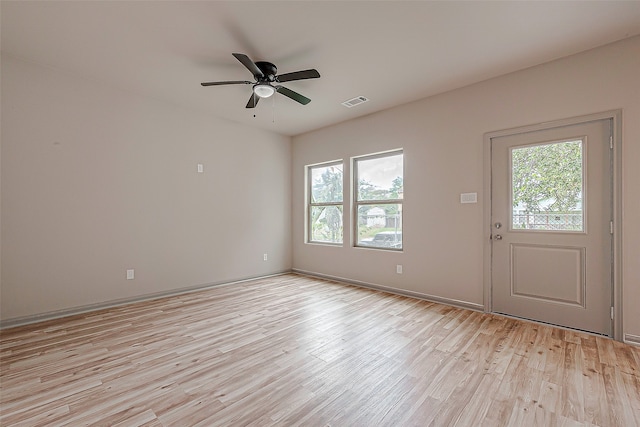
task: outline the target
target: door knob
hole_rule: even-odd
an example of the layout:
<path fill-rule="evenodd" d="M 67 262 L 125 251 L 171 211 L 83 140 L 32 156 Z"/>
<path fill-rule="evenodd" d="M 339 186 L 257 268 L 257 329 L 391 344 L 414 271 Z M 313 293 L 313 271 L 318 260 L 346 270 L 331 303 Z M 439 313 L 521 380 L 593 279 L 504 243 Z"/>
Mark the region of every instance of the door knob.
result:
<path fill-rule="evenodd" d="M 494 236 L 494 239 L 497 240 L 502 240 L 502 236 L 498 234 Z"/>

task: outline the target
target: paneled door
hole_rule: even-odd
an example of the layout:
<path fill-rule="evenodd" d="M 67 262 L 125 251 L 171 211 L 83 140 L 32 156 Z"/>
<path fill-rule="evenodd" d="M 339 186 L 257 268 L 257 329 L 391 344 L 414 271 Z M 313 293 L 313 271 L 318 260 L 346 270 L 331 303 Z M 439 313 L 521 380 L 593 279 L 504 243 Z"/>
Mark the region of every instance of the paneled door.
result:
<path fill-rule="evenodd" d="M 612 248 L 613 219 L 612 188 L 612 120 L 604 119 L 584 123 L 491 138 L 492 233 L 492 307 L 495 312 L 611 336 L 612 331 Z"/>

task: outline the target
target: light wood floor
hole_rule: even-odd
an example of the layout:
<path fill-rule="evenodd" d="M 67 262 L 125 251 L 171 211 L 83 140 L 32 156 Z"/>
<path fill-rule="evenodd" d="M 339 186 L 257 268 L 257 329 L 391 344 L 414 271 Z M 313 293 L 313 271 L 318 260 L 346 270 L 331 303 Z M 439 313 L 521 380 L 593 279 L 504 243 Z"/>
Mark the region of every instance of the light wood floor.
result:
<path fill-rule="evenodd" d="M 640 425 L 640 349 L 602 338 L 297 275 L 288 274 L 1 331 L 0 339 L 1 373 L 0 425 L 51 426 L 244 426 L 248 425 L 363 426 L 636 426 Z"/>

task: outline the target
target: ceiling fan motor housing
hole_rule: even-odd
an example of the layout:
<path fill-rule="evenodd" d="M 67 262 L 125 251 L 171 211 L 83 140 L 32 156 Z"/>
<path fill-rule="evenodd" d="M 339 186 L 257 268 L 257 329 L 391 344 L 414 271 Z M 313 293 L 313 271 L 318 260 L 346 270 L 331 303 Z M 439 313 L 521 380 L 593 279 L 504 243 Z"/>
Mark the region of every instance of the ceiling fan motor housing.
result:
<path fill-rule="evenodd" d="M 263 73 L 264 77 L 258 76 L 259 75 L 253 76 L 259 81 L 263 81 L 274 82 L 276 78 L 275 77 L 277 74 L 277 67 L 272 63 L 264 61 L 256 61 L 255 64 Z"/>

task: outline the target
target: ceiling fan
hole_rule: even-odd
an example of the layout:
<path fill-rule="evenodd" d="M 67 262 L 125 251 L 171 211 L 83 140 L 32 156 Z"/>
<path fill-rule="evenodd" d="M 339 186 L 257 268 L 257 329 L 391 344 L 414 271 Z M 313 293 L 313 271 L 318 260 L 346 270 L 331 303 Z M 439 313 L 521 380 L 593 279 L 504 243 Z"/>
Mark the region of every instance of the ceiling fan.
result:
<path fill-rule="evenodd" d="M 253 85 L 253 92 L 245 108 L 255 108 L 260 98 L 267 98 L 277 92 L 301 104 L 306 105 L 312 100 L 296 92 L 278 84 L 290 81 L 319 78 L 320 74 L 314 69 L 299 71 L 278 75 L 276 66 L 272 63 L 264 61 L 259 61 L 253 62 L 247 55 L 239 53 L 233 53 L 233 56 L 245 66 L 254 76 L 255 82 L 247 81 L 232 81 L 204 82 L 200 84 L 204 86 L 228 85 L 239 84 L 248 84 Z"/>

